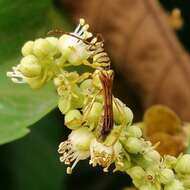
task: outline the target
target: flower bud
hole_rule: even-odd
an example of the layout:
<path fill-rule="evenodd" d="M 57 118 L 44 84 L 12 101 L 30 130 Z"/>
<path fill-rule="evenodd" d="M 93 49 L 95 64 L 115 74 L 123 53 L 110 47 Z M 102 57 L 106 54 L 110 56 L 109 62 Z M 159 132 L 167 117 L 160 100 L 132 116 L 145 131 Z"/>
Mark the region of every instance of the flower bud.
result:
<path fill-rule="evenodd" d="M 157 169 L 157 167 L 160 162 L 160 158 L 161 158 L 160 154 L 156 151 L 149 148 L 148 147 L 148 151 L 145 147 L 145 144 L 143 144 L 143 149 L 142 154 L 138 155 L 135 159 L 139 166 L 143 167 L 145 169 L 151 168 L 152 171 L 156 171 Z"/>
<path fill-rule="evenodd" d="M 34 44 L 33 51 L 36 56 L 41 58 L 46 56 L 51 55 L 51 56 L 55 53 L 56 49 L 48 40 L 40 38 L 40 39 L 35 40 Z"/>
<path fill-rule="evenodd" d="M 57 47 L 58 41 L 59 40 L 55 37 L 47 37 L 46 39 L 50 44 L 51 42 L 52 46 Z"/>
<path fill-rule="evenodd" d="M 80 127 L 82 122 L 82 116 L 80 112 L 81 111 L 74 109 L 76 110 L 72 110 L 67 113 L 66 112 L 65 119 L 65 124 L 68 128 L 72 130 L 76 129 Z"/>
<path fill-rule="evenodd" d="M 19 63 L 18 68 L 25 77 L 29 77 L 30 78 L 35 77 L 39 75 L 40 75 L 41 71 L 41 66 L 38 62 L 38 60 L 35 56 L 31 55 L 29 55 L 24 57 L 23 57 L 20 64 Z"/>
<path fill-rule="evenodd" d="M 91 105 L 91 102 L 89 106 L 88 104 L 84 112 L 84 120 L 86 120 L 89 124 L 92 123 L 96 123 L 98 122 L 102 112 L 103 106 L 101 103 L 95 102 Z"/>
<path fill-rule="evenodd" d="M 133 113 L 129 107 L 125 106 L 124 110 L 125 112 L 125 116 L 127 120 L 127 123 L 128 125 L 132 123 L 133 117 Z"/>
<path fill-rule="evenodd" d="M 139 153 L 143 151 L 143 145 L 140 139 L 134 137 L 130 137 L 128 138 L 127 138 L 124 145 L 126 149 L 129 153 L 135 154 Z"/>
<path fill-rule="evenodd" d="M 144 155 L 145 160 L 152 162 L 153 162 L 156 163 L 154 162 L 159 163 L 161 158 L 161 157 L 159 153 L 160 152 L 155 151 L 157 150 L 150 149 L 152 150 L 147 151 Z"/>
<path fill-rule="evenodd" d="M 113 108 L 114 122 L 119 125 L 120 124 L 130 124 L 132 122 L 133 118 L 133 114 L 131 110 L 117 98 L 114 98 L 113 104 Z"/>
<path fill-rule="evenodd" d="M 71 102 L 72 100 L 71 104 L 72 102 L 72 106 L 75 110 L 75 108 L 82 108 L 84 101 L 84 94 L 82 94 L 81 89 L 77 86 L 79 85 L 74 85 L 72 88 L 72 97 Z"/>
<path fill-rule="evenodd" d="M 126 129 L 128 137 L 129 136 L 139 138 L 142 136 L 142 132 L 140 128 L 138 126 L 134 125 L 130 126 L 129 125 Z"/>
<path fill-rule="evenodd" d="M 175 167 L 177 161 L 176 157 L 168 155 L 167 154 L 164 158 L 164 163 L 165 167 L 170 168 L 171 169 Z"/>
<path fill-rule="evenodd" d="M 33 49 L 34 43 L 33 41 L 30 41 L 26 42 L 22 48 L 22 50 L 21 51 L 23 56 L 25 56 L 29 55 L 33 53 Z"/>
<path fill-rule="evenodd" d="M 159 175 L 160 179 L 160 183 L 164 184 L 168 184 L 169 183 L 173 180 L 175 176 L 173 171 L 170 169 L 164 168 L 166 169 L 161 169 Z"/>
<path fill-rule="evenodd" d="M 143 170 L 144 169 L 138 166 L 135 166 L 127 170 L 127 172 L 131 177 L 131 178 L 136 180 L 141 179 L 143 179 L 146 175 L 145 171 Z"/>
<path fill-rule="evenodd" d="M 77 80 L 80 76 L 79 75 L 76 71 L 71 71 L 73 72 L 68 72 L 66 75 L 67 80 L 70 82 L 77 81 Z M 78 87 L 78 89 L 79 89 L 79 88 Z"/>
<path fill-rule="evenodd" d="M 85 80 L 81 83 L 80 88 L 84 94 L 91 94 L 93 90 L 93 88 L 92 79 L 87 79 Z"/>
<path fill-rule="evenodd" d="M 71 97 L 68 95 L 66 94 L 69 92 L 66 92 L 65 96 L 61 96 L 58 101 L 58 107 L 62 114 L 64 114 L 68 112 L 68 111 L 72 109 L 71 101 Z"/>
<path fill-rule="evenodd" d="M 182 183 L 178 180 L 175 179 L 173 180 L 169 183 L 164 186 L 164 190 L 185 190 Z"/>
<path fill-rule="evenodd" d="M 175 168 L 175 170 L 177 173 L 190 174 L 190 156 L 189 154 L 185 154 L 178 158 Z"/>
<path fill-rule="evenodd" d="M 73 86 L 73 81 L 75 83 L 79 77 L 79 74 L 78 73 L 73 71 L 74 72 L 70 72 L 64 71 L 64 72 L 60 74 L 54 78 L 54 83 L 56 87 L 63 87 L 64 85 L 64 92 L 65 90 L 66 85 L 67 87 L 69 86 L 71 87 L 72 85 L 76 91 L 77 88 L 77 91 L 80 91 L 79 87 L 77 86 L 79 85 L 74 84 Z M 59 95 L 61 96 L 61 92 Z"/>
<path fill-rule="evenodd" d="M 54 51 L 50 53 L 53 55 L 55 55 L 59 53 L 58 46 L 57 48 L 58 42 L 58 38 L 54 37 L 47 37 L 46 39 L 52 46 L 52 50 Z"/>
<path fill-rule="evenodd" d="M 83 93 L 82 95 L 78 86 L 75 86 L 72 88 L 72 92 L 69 91 L 65 89 L 63 90 L 60 89 L 62 88 L 58 88 L 58 93 L 60 96 L 58 103 L 58 106 L 61 112 L 64 114 L 70 110 L 73 109 L 77 109 L 82 107 L 84 102 L 84 98 Z"/>

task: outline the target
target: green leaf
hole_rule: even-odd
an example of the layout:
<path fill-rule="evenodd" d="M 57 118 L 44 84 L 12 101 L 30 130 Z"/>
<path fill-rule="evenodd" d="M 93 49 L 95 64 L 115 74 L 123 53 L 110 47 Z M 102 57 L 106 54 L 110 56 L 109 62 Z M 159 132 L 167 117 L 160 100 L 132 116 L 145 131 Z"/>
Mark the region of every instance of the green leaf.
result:
<path fill-rule="evenodd" d="M 37 189 L 44 190 L 63 190 L 65 185 L 66 168 L 64 164 L 59 161 L 59 156 L 57 152 L 57 148 L 63 133 L 63 126 L 62 119 L 59 114 L 58 110 L 52 112 L 38 122 L 33 126 L 32 131 L 28 136 L 14 143 L 8 144 L 6 147 L 9 151 L 7 156 L 9 156 L 9 161 L 10 169 L 8 177 L 13 179 L 12 183 L 14 187 L 11 189 L 28 190 L 33 190 Z"/>
<path fill-rule="evenodd" d="M 28 127 L 37 121 L 57 106 L 57 99 L 56 92 L 51 83 L 42 89 L 34 91 L 27 86 L 23 85 L 13 84 L 6 76 L 6 71 L 11 70 L 11 66 L 18 64 L 20 56 L 20 50 L 24 41 L 36 39 L 36 37 L 45 36 L 50 29 L 63 27 L 64 29 L 68 28 L 67 20 L 58 13 L 53 6 L 51 0 L 33 0 L 35 1 L 21 0 L 14 1 L 8 0 L 0 0 L 0 41 L 1 39 L 0 48 L 0 88 L 1 86 L 0 95 L 0 145 L 22 137 L 28 133 L 29 131 Z"/>
<path fill-rule="evenodd" d="M 30 130 L 26 127 L 32 124 L 37 121 L 53 109 L 54 109 L 57 104 L 56 92 L 53 85 L 48 85 L 43 89 L 37 90 L 35 91 L 31 89 L 26 85 L 20 85 L 12 83 L 11 80 L 6 77 L 6 73 L 3 73 L 3 75 L 0 75 L 0 82 L 1 86 L 0 97 L 0 144 L 2 144 L 21 137 L 27 134 Z M 10 63 L 5 64 L 9 65 Z"/>
<path fill-rule="evenodd" d="M 0 41 L 1 39 L 0 47 L 1 51 L 0 52 L 0 60 L 2 65 L 4 60 L 8 60 L 12 57 L 16 56 L 20 56 L 20 50 L 22 46 L 25 41 L 34 39 L 41 36 L 43 37 L 46 36 L 48 31 L 57 28 L 64 28 L 64 30 L 68 29 L 69 25 L 67 20 L 64 15 L 60 14 L 53 6 L 52 0 L 35 0 L 31 1 L 23 0 L 18 0 L 14 1 L 10 0 L 0 0 Z"/>

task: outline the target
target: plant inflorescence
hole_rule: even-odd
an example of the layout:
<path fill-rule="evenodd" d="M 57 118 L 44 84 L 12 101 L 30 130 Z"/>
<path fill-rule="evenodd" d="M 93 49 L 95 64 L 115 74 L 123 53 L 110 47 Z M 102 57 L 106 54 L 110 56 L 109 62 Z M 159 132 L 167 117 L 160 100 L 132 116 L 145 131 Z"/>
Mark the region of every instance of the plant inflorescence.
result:
<path fill-rule="evenodd" d="M 169 155 L 161 156 L 155 149 L 156 145 L 152 145 L 150 141 L 146 141 L 142 136 L 142 132 L 138 125 L 132 124 L 133 114 L 131 110 L 121 101 L 112 95 L 112 87 L 114 72 L 110 68 L 110 60 L 108 55 L 104 50 L 104 42 L 100 39 L 88 31 L 89 25 L 85 23 L 85 19 L 80 19 L 80 23 L 72 33 L 66 33 L 58 37 L 48 37 L 26 42 L 22 49 L 22 53 L 23 57 L 18 65 L 10 72 L 6 74 L 16 83 L 26 83 L 32 88 L 42 88 L 48 81 L 53 80 L 58 96 L 58 106 L 60 110 L 65 116 L 65 126 L 72 130 L 68 139 L 60 143 L 58 150 L 60 157 L 60 161 L 68 165 L 67 174 L 71 174 L 78 161 L 90 158 L 89 163 L 93 166 L 100 165 L 106 173 L 111 165 L 115 166 L 114 171 L 126 172 L 131 177 L 134 184 L 140 190 L 186 190 L 190 189 L 190 154 L 181 155 L 177 158 Z M 77 68 L 81 66 L 89 67 L 93 71 L 77 72 Z"/>

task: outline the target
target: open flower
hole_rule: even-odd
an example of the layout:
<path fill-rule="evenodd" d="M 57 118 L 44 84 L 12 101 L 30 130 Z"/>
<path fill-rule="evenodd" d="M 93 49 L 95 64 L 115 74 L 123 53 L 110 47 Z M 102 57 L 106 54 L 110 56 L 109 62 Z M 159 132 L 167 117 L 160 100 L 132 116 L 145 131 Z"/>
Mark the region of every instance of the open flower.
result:
<path fill-rule="evenodd" d="M 60 73 L 55 79 L 54 77 L 54 83 L 57 88 L 57 92 L 60 97 L 59 96 L 58 106 L 60 110 L 63 114 L 67 113 L 69 110 L 81 108 L 83 106 L 84 100 L 84 96 L 78 84 L 77 85 L 78 80 L 80 77 L 78 73 L 76 72 L 71 72 L 69 73 L 65 71 L 63 71 L 61 75 Z"/>
<path fill-rule="evenodd" d="M 67 61 L 72 65 L 81 65 L 84 60 L 88 59 L 91 54 L 91 53 L 89 50 L 89 43 L 86 42 L 86 40 L 92 37 L 92 33 L 88 32 L 89 25 L 85 23 L 85 21 L 84 19 L 80 19 L 79 25 L 76 28 L 72 33 L 62 35 L 59 40 L 58 45 L 59 48 L 62 54 L 62 55 L 65 59 Z"/>
<path fill-rule="evenodd" d="M 73 169 L 80 160 L 84 160 L 88 158 L 90 155 L 90 143 L 93 138 L 94 138 L 92 133 L 91 133 L 87 127 L 83 127 L 76 130 L 72 131 L 67 140 L 61 143 L 58 150 L 59 154 L 61 154 L 60 159 L 60 161 L 65 163 L 65 164 L 69 165 L 73 162 L 72 166 L 67 168 L 67 173 L 70 174 L 71 174 Z"/>
<path fill-rule="evenodd" d="M 61 60 L 65 62 L 66 63 L 73 65 L 80 65 L 82 64 L 95 68 L 105 67 L 110 66 L 110 59 L 106 52 L 105 53 L 104 48 L 103 49 L 104 44 L 102 39 L 99 40 L 98 37 L 94 37 L 92 33 L 88 31 L 89 27 L 89 25 L 85 23 L 85 19 L 80 19 L 79 25 L 78 25 L 74 31 L 70 33 L 66 33 L 60 37 L 58 44 L 58 47 L 62 55 Z"/>
<path fill-rule="evenodd" d="M 97 165 L 99 165 L 103 167 L 104 172 L 107 172 L 109 167 L 115 160 L 119 155 L 121 149 L 121 145 L 118 142 L 112 146 L 106 146 L 103 144 L 99 142 L 95 139 L 91 141 L 90 148 L 90 152 L 91 156 L 90 163 L 94 168 Z"/>

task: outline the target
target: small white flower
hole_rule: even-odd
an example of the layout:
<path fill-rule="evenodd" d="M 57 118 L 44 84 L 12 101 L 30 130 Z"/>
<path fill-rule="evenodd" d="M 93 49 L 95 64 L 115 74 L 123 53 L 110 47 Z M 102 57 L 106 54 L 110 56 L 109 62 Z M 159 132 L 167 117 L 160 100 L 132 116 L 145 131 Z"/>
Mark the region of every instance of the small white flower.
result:
<path fill-rule="evenodd" d="M 74 31 L 74 32 L 67 34 L 62 35 L 59 40 L 58 44 L 59 48 L 62 53 L 62 54 L 71 64 L 76 65 L 80 65 L 82 61 L 88 59 L 92 52 L 89 51 L 89 44 L 85 43 L 86 40 L 92 37 L 92 33 L 88 32 L 89 25 L 87 24 L 85 24 L 85 20 L 84 19 L 80 19 L 80 23 L 79 24 Z"/>
<path fill-rule="evenodd" d="M 61 143 L 59 146 L 58 152 L 61 154 L 60 161 L 65 163 L 67 165 L 71 165 L 69 164 L 73 163 L 72 166 L 67 168 L 67 173 L 70 174 L 71 174 L 73 169 L 80 160 L 84 160 L 88 158 L 90 155 L 90 143 L 93 138 L 94 138 L 92 133 L 87 127 L 83 127 L 76 130 L 72 131 L 67 140 Z"/>
<path fill-rule="evenodd" d="M 120 151 L 119 149 L 121 148 L 120 144 L 118 142 L 112 146 L 106 146 L 101 143 L 97 142 L 97 140 L 95 139 L 91 141 L 90 148 L 90 152 L 91 156 L 90 163 L 94 168 L 97 165 L 99 165 L 103 167 L 104 172 L 107 172 L 110 165 L 116 160 L 119 155 Z"/>

